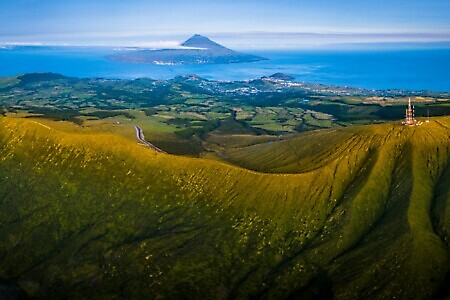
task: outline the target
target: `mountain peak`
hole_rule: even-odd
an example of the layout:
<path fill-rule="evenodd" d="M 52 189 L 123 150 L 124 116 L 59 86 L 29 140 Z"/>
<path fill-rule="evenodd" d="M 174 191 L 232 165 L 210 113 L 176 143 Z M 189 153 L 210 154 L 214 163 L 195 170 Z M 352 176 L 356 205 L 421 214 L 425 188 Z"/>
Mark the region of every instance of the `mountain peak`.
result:
<path fill-rule="evenodd" d="M 196 33 L 180 45 L 185 49 L 171 49 L 153 50 L 131 51 L 127 51 L 127 53 L 117 53 L 112 55 L 111 58 L 115 60 L 138 63 L 144 63 L 165 64 L 169 65 L 176 64 L 201 64 L 224 63 L 254 62 L 266 59 L 261 57 L 237 52 L 223 46 L 213 41 L 206 37 Z"/>
<path fill-rule="evenodd" d="M 199 34 L 196 34 L 191 37 L 181 44 L 181 46 L 188 47 L 202 48 L 211 49 L 215 49 L 219 48 L 226 49 L 225 47 L 213 41 L 207 37 L 203 36 Z"/>

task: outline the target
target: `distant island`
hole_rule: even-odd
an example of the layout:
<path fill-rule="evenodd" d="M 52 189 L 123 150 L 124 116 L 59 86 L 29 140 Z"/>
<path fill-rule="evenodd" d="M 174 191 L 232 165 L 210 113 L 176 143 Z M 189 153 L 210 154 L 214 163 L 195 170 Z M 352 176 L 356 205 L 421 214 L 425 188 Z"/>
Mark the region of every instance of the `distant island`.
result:
<path fill-rule="evenodd" d="M 295 79 L 295 76 L 290 75 L 278 72 L 277 72 L 268 77 L 270 79 L 280 80 L 291 81 Z M 267 77 L 262 77 L 265 78 Z"/>
<path fill-rule="evenodd" d="M 181 44 L 181 48 L 173 49 L 145 50 L 121 51 L 109 56 L 110 59 L 123 62 L 147 64 L 173 65 L 200 64 L 224 64 L 235 63 L 254 62 L 268 59 L 266 58 L 248 54 L 240 53 L 225 47 L 217 43 L 202 35 L 196 34 Z"/>

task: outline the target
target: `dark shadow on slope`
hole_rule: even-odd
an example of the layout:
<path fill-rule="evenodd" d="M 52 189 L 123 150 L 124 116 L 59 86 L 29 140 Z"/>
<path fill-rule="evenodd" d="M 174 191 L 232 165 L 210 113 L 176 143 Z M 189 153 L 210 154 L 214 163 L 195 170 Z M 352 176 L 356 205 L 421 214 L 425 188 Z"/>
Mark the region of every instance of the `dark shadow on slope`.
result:
<path fill-rule="evenodd" d="M 433 200 L 431 210 L 431 219 L 433 227 L 433 231 L 439 236 L 443 243 L 448 247 L 450 246 L 449 235 L 448 237 L 449 232 L 447 232 L 448 229 L 444 228 L 445 220 L 445 211 L 448 204 L 447 201 L 450 195 L 450 164 L 447 164 L 446 168 L 440 177 L 436 185 L 435 193 L 435 197 Z"/>
<path fill-rule="evenodd" d="M 328 214 L 327 219 L 333 218 L 336 222 L 330 226 L 329 230 L 335 232 L 339 231 L 348 214 L 341 214 L 346 211 L 360 189 L 367 181 L 377 160 L 378 154 L 373 148 L 365 157 L 361 167 L 355 177 L 346 187 L 344 192 L 342 198 L 337 201 L 333 210 Z M 265 276 L 264 282 L 270 287 L 262 292 L 256 297 L 261 298 L 268 298 L 272 292 L 270 288 L 276 280 L 277 277 L 284 276 L 284 271 L 295 265 L 298 260 L 304 259 L 306 255 L 310 254 L 320 247 L 326 247 L 330 239 L 322 240 L 321 236 L 323 232 L 323 225 L 305 245 L 295 251 L 290 255 L 285 257 L 282 261 L 272 268 Z M 292 292 L 289 296 L 292 299 L 327 299 L 333 296 L 331 280 L 326 270 L 322 270 L 318 263 L 303 262 L 320 270 L 308 280 L 306 284 Z M 316 261 L 323 259 L 323 264 L 331 258 L 326 258 L 316 257 Z M 332 234 L 331 239 L 336 237 Z"/>
<path fill-rule="evenodd" d="M 339 295 L 339 291 L 346 293 L 355 286 L 349 286 L 349 282 L 354 282 L 364 276 L 368 276 L 363 285 L 352 291 L 351 295 L 358 298 L 394 296 L 396 291 L 390 289 L 389 285 L 396 280 L 402 280 L 405 274 L 397 267 L 402 265 L 406 258 L 398 247 L 403 247 L 401 239 L 408 233 L 408 209 L 412 186 L 412 179 L 407 175 L 412 173 L 411 144 L 406 144 L 401 156 L 396 163 L 385 212 L 359 242 L 336 258 L 329 267 L 331 277 Z M 369 276 L 369 270 L 374 270 Z"/>
<path fill-rule="evenodd" d="M 322 299 L 320 300 L 333 299 L 334 297 L 332 287 L 332 283 L 331 279 L 325 271 L 321 271 L 317 276 L 311 279 L 306 286 L 292 292 L 287 298 L 289 300 L 299 299 L 303 300 Z"/>
<path fill-rule="evenodd" d="M 433 227 L 433 230 L 437 236 L 439 236 L 442 241 L 447 247 L 450 247 L 449 234 L 448 229 L 444 228 L 445 220 L 445 212 L 447 205 L 450 205 L 450 203 L 447 203 L 450 195 L 450 184 L 449 186 L 450 178 L 450 164 L 447 164 L 446 168 L 440 177 L 436 186 L 435 197 L 431 209 L 431 219 Z M 450 299 L 450 268 L 449 268 L 444 279 L 443 279 L 436 292 L 433 296 L 433 299 Z"/>
<path fill-rule="evenodd" d="M 450 299 L 450 272 L 448 272 L 442 281 L 437 290 L 435 294 L 433 295 L 432 300 L 446 300 Z"/>
<path fill-rule="evenodd" d="M 18 284 L 12 281 L 8 280 L 0 279 L 0 299 L 5 300 L 21 300 L 30 299 L 27 295 L 20 287 Z"/>

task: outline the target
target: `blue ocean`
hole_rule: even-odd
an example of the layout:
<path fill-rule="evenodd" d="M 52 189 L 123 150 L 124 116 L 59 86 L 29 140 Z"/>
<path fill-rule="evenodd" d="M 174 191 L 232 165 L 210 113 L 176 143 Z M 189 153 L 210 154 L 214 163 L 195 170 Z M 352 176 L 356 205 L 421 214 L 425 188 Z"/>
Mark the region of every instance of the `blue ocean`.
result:
<path fill-rule="evenodd" d="M 358 87 L 369 89 L 398 89 L 444 91 L 450 91 L 450 49 L 390 50 L 375 49 L 347 50 L 247 51 L 246 52 L 268 58 L 270 60 L 251 63 L 231 64 L 171 66 L 161 65 L 124 63 L 110 60 L 106 57 L 118 49 L 95 47 L 59 47 L 16 46 L 0 48 L 0 76 L 7 76 L 33 72 L 53 72 L 65 75 L 84 78 L 93 77 L 130 79 L 142 77 L 148 77 L 156 79 L 169 79 L 181 74 L 196 74 L 206 79 L 223 80 L 237 80 L 252 79 L 280 72 L 295 76 L 297 81 L 311 82 Z"/>

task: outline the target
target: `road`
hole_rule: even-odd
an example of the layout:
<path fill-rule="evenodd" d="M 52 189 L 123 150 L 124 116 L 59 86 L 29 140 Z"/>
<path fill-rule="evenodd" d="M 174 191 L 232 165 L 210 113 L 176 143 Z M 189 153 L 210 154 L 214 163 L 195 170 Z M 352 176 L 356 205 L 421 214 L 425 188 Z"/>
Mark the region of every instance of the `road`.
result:
<path fill-rule="evenodd" d="M 151 143 L 145 140 L 145 137 L 143 131 L 139 126 L 135 125 L 134 127 L 136 132 L 136 136 L 138 140 L 141 144 L 154 150 L 159 153 L 167 153 Z"/>

